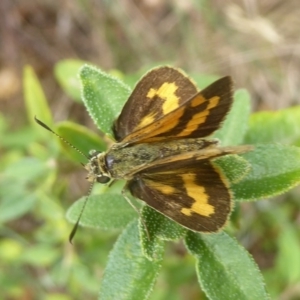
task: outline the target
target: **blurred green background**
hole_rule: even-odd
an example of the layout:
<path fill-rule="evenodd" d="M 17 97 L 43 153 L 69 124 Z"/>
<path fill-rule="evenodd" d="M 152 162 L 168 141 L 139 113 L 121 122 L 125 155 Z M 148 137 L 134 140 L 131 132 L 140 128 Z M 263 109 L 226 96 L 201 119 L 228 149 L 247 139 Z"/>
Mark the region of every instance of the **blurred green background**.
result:
<path fill-rule="evenodd" d="M 300 4 L 297 0 L 239 1 L 176 0 L 106 1 L 52 1 L 46 0 L 22 1 L 0 0 L 0 227 L 0 299 L 45 299 L 49 300 L 96 299 L 102 274 L 109 252 L 118 234 L 86 228 L 79 228 L 74 247 L 68 243 L 68 235 L 73 226 L 65 220 L 65 213 L 72 202 L 87 193 L 88 189 L 84 171 L 79 164 L 75 164 L 62 153 L 54 136 L 52 141 L 48 133 L 36 129 L 26 111 L 22 86 L 24 65 L 31 65 L 39 78 L 53 114 L 54 122 L 70 120 L 87 127 L 99 134 L 81 103 L 72 100 L 72 95 L 66 94 L 61 87 L 54 68 L 59 61 L 71 58 L 83 60 L 118 74 L 131 84 L 141 74 L 153 66 L 167 64 L 183 68 L 188 74 L 230 75 L 234 78 L 237 88 L 244 87 L 251 93 L 253 110 L 277 110 L 300 103 L 300 61 L 299 52 Z M 299 195 L 300 189 L 296 189 L 275 199 L 241 205 L 240 229 L 236 235 L 240 242 L 250 251 L 263 273 L 269 291 L 274 298 L 283 300 L 300 299 L 299 208 L 300 204 Z M 180 243 L 169 245 L 166 259 L 151 299 L 206 299 L 198 287 L 193 260 Z"/>

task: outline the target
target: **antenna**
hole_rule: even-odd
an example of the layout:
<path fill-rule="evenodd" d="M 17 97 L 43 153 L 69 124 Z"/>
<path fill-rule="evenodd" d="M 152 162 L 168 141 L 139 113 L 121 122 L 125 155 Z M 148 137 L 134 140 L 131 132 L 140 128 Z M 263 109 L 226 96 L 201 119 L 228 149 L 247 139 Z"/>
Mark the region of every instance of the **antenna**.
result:
<path fill-rule="evenodd" d="M 41 126 L 47 130 L 49 131 L 56 136 L 66 144 L 70 146 L 71 148 L 75 150 L 79 153 L 84 157 L 88 159 L 88 160 L 91 159 L 80 150 L 65 139 L 61 136 L 59 135 L 55 132 L 49 127 L 44 123 L 38 119 L 34 115 L 34 120 Z"/>
<path fill-rule="evenodd" d="M 61 136 L 59 135 L 55 132 L 49 127 L 44 123 L 38 119 L 34 115 L 34 120 L 41 126 L 56 136 L 62 141 L 66 144 L 68 145 L 79 153 L 84 157 L 89 160 L 91 159 L 80 150 L 76 147 Z M 80 220 L 82 216 L 84 209 L 91 194 L 93 186 L 95 182 L 94 180 L 90 185 L 88 193 L 86 197 L 78 218 L 70 234 L 69 239 L 69 240 L 72 245 L 72 240 L 76 233 L 79 225 Z M 81 163 L 83 166 L 85 165 Z"/>
<path fill-rule="evenodd" d="M 73 236 L 74 237 L 77 231 L 79 224 L 81 218 L 84 210 L 86 206 L 88 200 L 91 194 L 93 186 L 94 186 L 95 181 L 93 181 L 90 186 L 89 189 L 88 193 L 86 197 L 77 220 L 69 236 L 69 241 L 72 245 Z"/>

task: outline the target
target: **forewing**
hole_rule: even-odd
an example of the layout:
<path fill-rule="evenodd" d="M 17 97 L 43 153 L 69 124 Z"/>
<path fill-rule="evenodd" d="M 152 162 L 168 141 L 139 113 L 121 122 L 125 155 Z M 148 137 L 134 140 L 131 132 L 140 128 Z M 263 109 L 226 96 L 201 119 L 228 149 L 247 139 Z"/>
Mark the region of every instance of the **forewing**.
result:
<path fill-rule="evenodd" d="M 200 92 L 188 99 L 177 108 L 164 115 L 162 115 L 160 119 L 155 118 L 153 121 L 151 115 L 146 115 L 139 125 L 142 125 L 134 128 L 133 132 L 126 136 L 121 142 L 130 144 L 137 143 L 145 143 L 163 141 L 186 138 L 199 138 L 208 136 L 221 126 L 221 124 L 231 107 L 233 99 L 232 85 L 232 81 L 230 77 L 225 77 L 218 80 Z M 147 122 L 142 121 L 147 120 Z"/>
<path fill-rule="evenodd" d="M 180 224 L 192 230 L 202 232 L 216 232 L 225 225 L 231 210 L 231 197 L 227 181 L 217 168 L 211 164 L 208 160 L 192 162 L 192 159 L 189 163 L 185 162 L 185 167 L 180 164 L 174 164 L 168 168 L 154 168 L 152 172 L 139 174 L 134 179 L 129 182 L 128 186 L 132 195 L 144 201 L 150 206 L 159 212 Z"/>
<path fill-rule="evenodd" d="M 182 103 L 197 93 L 197 88 L 191 80 L 180 70 L 169 67 L 160 67 L 150 71 L 140 80 L 123 108 L 121 113 L 114 125 L 114 134 L 117 141 L 121 141 L 125 137 L 132 133 L 132 132 L 151 124 L 165 115 L 179 107 Z"/>

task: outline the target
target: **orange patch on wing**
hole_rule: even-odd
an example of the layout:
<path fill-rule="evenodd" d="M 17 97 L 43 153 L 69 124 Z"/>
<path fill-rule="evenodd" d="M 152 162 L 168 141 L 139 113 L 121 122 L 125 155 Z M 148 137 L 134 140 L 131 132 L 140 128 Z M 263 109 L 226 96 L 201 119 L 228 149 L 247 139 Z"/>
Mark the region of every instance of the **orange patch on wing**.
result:
<path fill-rule="evenodd" d="M 195 107 L 200 105 L 206 101 L 206 99 L 200 94 L 198 94 L 191 102 L 191 107 Z"/>
<path fill-rule="evenodd" d="M 207 107 L 208 111 L 209 110 L 215 107 L 219 104 L 220 98 L 219 96 L 215 96 L 209 99 L 209 105 Z"/>
<path fill-rule="evenodd" d="M 213 97 L 208 100 L 208 104 L 205 110 L 198 113 L 194 114 L 190 121 L 186 124 L 186 127 L 177 135 L 181 136 L 185 136 L 196 130 L 199 126 L 200 125 L 205 123 L 208 116 L 209 116 L 210 112 L 210 110 L 218 105 L 220 99 L 218 96 L 214 96 L 216 97 Z"/>
<path fill-rule="evenodd" d="M 187 193 L 195 202 L 192 204 L 191 208 L 182 208 L 181 211 L 184 215 L 191 216 L 193 212 L 194 213 L 204 216 L 208 217 L 215 212 L 214 207 L 208 203 L 209 195 L 205 192 L 205 188 L 195 183 L 196 175 L 194 174 L 183 174 L 181 176 L 184 182 Z"/>
<path fill-rule="evenodd" d="M 156 136 L 160 134 L 168 131 L 175 127 L 176 127 L 179 122 L 180 118 L 183 114 L 184 113 L 184 109 L 183 109 L 176 111 L 176 114 L 173 114 L 171 119 L 167 121 L 167 118 L 164 118 L 164 121 L 163 126 L 159 126 L 155 129 L 151 128 L 150 129 L 146 128 L 145 129 L 143 132 L 144 137 L 145 136 L 150 135 L 154 137 L 152 138 L 151 137 L 151 141 L 164 139 L 164 137 L 155 137 Z M 143 142 L 147 142 L 147 137 L 144 138 Z M 161 125 L 158 120 L 157 125 Z"/>
<path fill-rule="evenodd" d="M 147 94 L 147 98 L 153 99 L 156 96 L 165 101 L 162 105 L 162 110 L 165 115 L 177 108 L 179 105 L 180 98 L 175 94 L 178 88 L 178 87 L 175 82 L 165 82 L 157 89 L 151 88 Z"/>
<path fill-rule="evenodd" d="M 162 183 L 155 182 L 155 184 L 148 182 L 148 185 L 157 190 L 167 195 L 174 194 L 176 190 L 175 188 L 169 185 L 162 184 Z"/>
<path fill-rule="evenodd" d="M 165 82 L 157 89 L 151 88 L 147 94 L 147 98 L 151 100 L 152 99 L 156 97 L 157 97 L 161 100 L 162 104 L 162 106 L 161 104 L 163 114 L 165 115 L 174 110 L 179 106 L 179 101 L 180 101 L 179 97 L 177 97 L 175 93 L 178 88 L 178 87 L 174 82 L 170 83 L 169 82 Z M 140 129 L 154 122 L 155 122 L 156 118 L 157 112 L 153 112 L 143 117 L 141 121 L 135 129 L 135 130 Z M 158 98 L 154 100 L 158 101 Z"/>
<path fill-rule="evenodd" d="M 155 120 L 155 115 L 153 114 L 148 114 L 150 115 L 146 115 L 141 121 L 138 125 L 136 129 L 142 128 L 147 125 L 153 123 Z"/>

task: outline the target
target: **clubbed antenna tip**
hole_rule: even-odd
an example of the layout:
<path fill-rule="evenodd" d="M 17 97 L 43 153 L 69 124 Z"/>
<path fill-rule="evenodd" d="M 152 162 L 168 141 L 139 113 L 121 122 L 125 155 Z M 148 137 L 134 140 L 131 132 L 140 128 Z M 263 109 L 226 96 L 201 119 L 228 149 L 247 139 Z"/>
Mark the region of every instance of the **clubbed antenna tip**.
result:
<path fill-rule="evenodd" d="M 49 131 L 56 136 L 62 141 L 76 151 L 81 154 L 81 155 L 89 160 L 89 157 L 86 155 L 80 150 L 76 147 L 61 136 L 59 135 L 51 129 L 51 128 L 41 121 L 34 116 L 34 120 L 42 127 Z"/>

